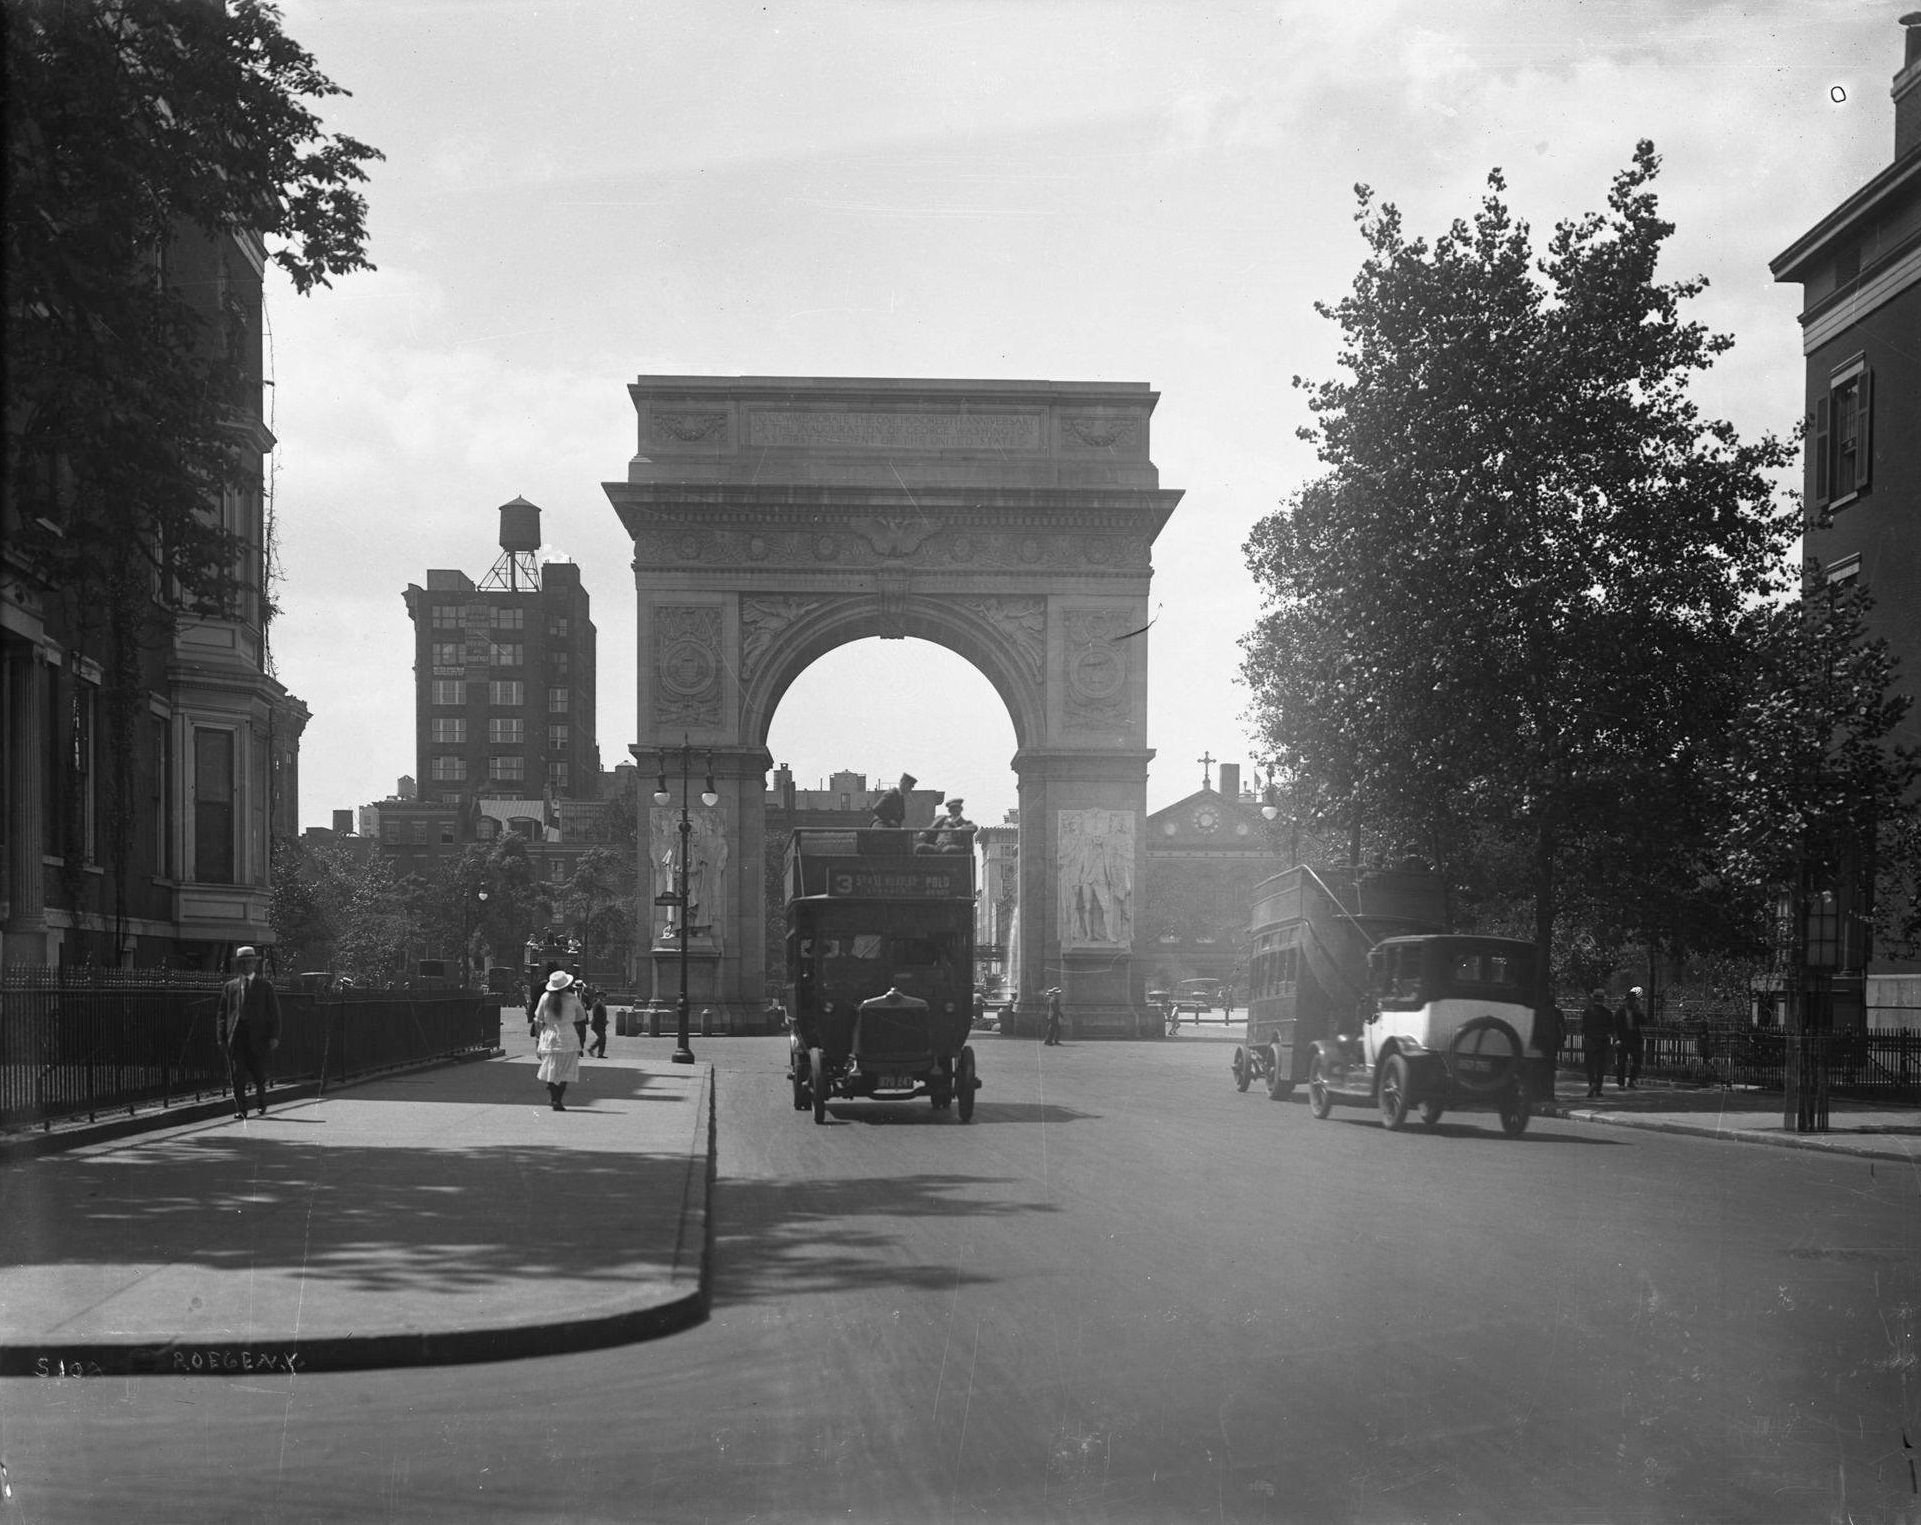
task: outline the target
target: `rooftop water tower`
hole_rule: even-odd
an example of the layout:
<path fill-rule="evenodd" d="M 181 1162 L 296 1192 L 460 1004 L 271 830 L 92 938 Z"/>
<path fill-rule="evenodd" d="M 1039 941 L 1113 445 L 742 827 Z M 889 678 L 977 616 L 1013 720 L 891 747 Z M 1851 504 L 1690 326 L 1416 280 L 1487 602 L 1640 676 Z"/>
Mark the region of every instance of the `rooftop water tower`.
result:
<path fill-rule="evenodd" d="M 513 500 L 500 506 L 499 542 L 501 554 L 479 585 L 480 590 L 496 590 L 514 592 L 538 592 L 541 584 L 536 556 L 540 547 L 540 507 L 517 495 Z"/>

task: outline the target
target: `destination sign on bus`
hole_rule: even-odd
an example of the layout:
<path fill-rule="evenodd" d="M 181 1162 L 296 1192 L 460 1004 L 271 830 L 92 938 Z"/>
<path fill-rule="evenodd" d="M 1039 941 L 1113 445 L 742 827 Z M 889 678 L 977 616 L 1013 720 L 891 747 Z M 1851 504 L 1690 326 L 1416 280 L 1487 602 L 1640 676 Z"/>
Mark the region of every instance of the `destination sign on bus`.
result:
<path fill-rule="evenodd" d="M 826 874 L 828 895 L 836 897 L 879 899 L 913 899 L 950 898 L 966 892 L 958 886 L 959 875 L 948 864 L 848 866 L 836 864 Z"/>

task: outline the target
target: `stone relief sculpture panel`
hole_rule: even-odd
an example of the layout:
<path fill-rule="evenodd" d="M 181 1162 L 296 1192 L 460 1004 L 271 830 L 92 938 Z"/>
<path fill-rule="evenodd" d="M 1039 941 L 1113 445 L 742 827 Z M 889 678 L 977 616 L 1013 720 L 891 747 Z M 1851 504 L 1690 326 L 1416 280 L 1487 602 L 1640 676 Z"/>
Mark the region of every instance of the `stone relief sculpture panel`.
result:
<path fill-rule="evenodd" d="M 1038 684 L 1042 679 L 1045 658 L 1046 600 L 1037 598 L 1005 598 L 955 599 L 956 605 L 976 615 L 1003 637 L 1019 658 L 1023 669 L 1031 680 Z"/>
<path fill-rule="evenodd" d="M 714 605 L 664 606 L 656 607 L 654 624 L 655 676 L 653 710 L 657 724 L 715 727 L 721 722 L 723 673 L 721 643 L 722 610 Z"/>
<path fill-rule="evenodd" d="M 1058 811 L 1057 874 L 1061 947 L 1131 948 L 1134 932 L 1133 878 L 1136 818 L 1134 811 L 1091 808 Z"/>
<path fill-rule="evenodd" d="M 749 678 L 758 670 L 762 660 L 773 643 L 793 626 L 826 605 L 829 600 L 792 596 L 742 598 L 740 606 L 742 663 L 743 680 Z"/>
<path fill-rule="evenodd" d="M 718 944 L 727 913 L 726 879 L 730 837 L 722 810 L 696 805 L 689 813 L 690 826 L 687 891 L 692 943 L 708 948 Z M 653 893 L 657 895 L 677 893 L 680 812 L 678 804 L 650 809 L 650 857 L 653 867 Z M 660 941 L 671 941 L 677 936 L 681 907 L 662 906 L 654 908 Z"/>
<path fill-rule="evenodd" d="M 1063 611 L 1065 640 L 1063 644 L 1065 715 L 1068 726 L 1078 729 L 1109 729 L 1133 724 L 1135 714 L 1129 690 L 1130 658 L 1126 640 L 1143 623 L 1132 606 L 1073 607 Z"/>

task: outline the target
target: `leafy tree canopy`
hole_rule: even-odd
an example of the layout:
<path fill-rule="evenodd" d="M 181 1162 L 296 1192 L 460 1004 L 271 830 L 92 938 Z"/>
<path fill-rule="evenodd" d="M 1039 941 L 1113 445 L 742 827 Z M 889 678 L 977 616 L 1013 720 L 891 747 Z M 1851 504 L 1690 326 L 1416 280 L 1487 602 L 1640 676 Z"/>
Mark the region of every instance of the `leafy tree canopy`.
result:
<path fill-rule="evenodd" d="M 1687 387 L 1731 342 L 1680 315 L 1703 281 L 1658 282 L 1655 267 L 1672 226 L 1657 214 L 1654 149 L 1644 141 L 1612 185 L 1605 210 L 1559 223 L 1542 256 L 1506 204 L 1498 170 L 1472 222 L 1457 221 L 1433 243 L 1405 236 L 1399 212 L 1360 187 L 1358 219 L 1368 252 L 1348 297 L 1318 310 L 1341 327 L 1343 378 L 1299 385 L 1307 392 L 1323 473 L 1254 530 L 1245 550 L 1268 607 L 1242 644 L 1257 726 L 1312 810 L 1397 832 L 1451 867 L 1488 834 L 1524 844 L 1537 940 L 1548 943 L 1566 873 L 1641 921 L 1672 913 L 1701 869 L 1699 762 L 1736 708 L 1743 618 L 1779 590 L 1793 520 L 1775 501 L 1772 476 L 1790 460 L 1790 445 L 1772 436 L 1744 443 L 1727 423 L 1701 417 Z"/>
<path fill-rule="evenodd" d="M 155 571 L 173 579 L 190 601 L 219 607 L 230 594 L 237 546 L 207 511 L 227 486 L 244 485 L 246 465 L 236 447 L 237 389 L 252 377 L 240 303 L 168 279 L 168 261 L 185 239 L 256 238 L 302 293 L 365 268 L 364 164 L 382 156 L 351 137 L 328 133 L 307 103 L 343 93 L 281 29 L 277 9 L 261 0 L 194 3 L 165 0 L 30 0 L 7 6 L 5 285 L 10 353 L 5 382 L 8 496 L 18 512 L 9 528 L 83 611 L 107 593 L 144 593 Z"/>

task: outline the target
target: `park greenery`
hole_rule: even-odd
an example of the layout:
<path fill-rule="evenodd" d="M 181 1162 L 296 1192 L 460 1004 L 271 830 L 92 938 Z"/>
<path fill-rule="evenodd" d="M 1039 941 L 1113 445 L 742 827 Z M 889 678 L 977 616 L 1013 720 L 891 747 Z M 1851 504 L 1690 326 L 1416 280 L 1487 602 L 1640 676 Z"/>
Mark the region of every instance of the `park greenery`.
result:
<path fill-rule="evenodd" d="M 1352 860 L 1417 852 L 1447 876 L 1456 922 L 1532 938 L 1568 984 L 1599 981 L 1628 953 L 1762 957 L 1775 894 L 1816 856 L 1837 865 L 1879 832 L 1883 878 L 1912 877 L 1914 761 L 1886 745 L 1902 703 L 1887 696 L 1888 658 L 1860 627 L 1863 594 L 1813 580 L 1804 598 L 1790 557 L 1801 521 L 1776 484 L 1794 458 L 1794 438 L 1741 439 L 1728 422 L 1701 416 L 1689 387 L 1733 342 L 1683 315 L 1704 280 L 1659 281 L 1656 265 L 1674 226 L 1659 215 L 1653 146 L 1643 141 L 1610 187 L 1605 210 L 1560 222 L 1541 253 L 1494 171 L 1476 213 L 1431 241 L 1407 235 L 1398 210 L 1359 187 L 1357 221 L 1368 251 L 1347 297 L 1317 309 L 1341 329 L 1340 377 L 1304 382 L 1322 472 L 1256 526 L 1245 547 L 1265 608 L 1241 644 L 1254 721 L 1290 817 L 1346 836 Z"/>

